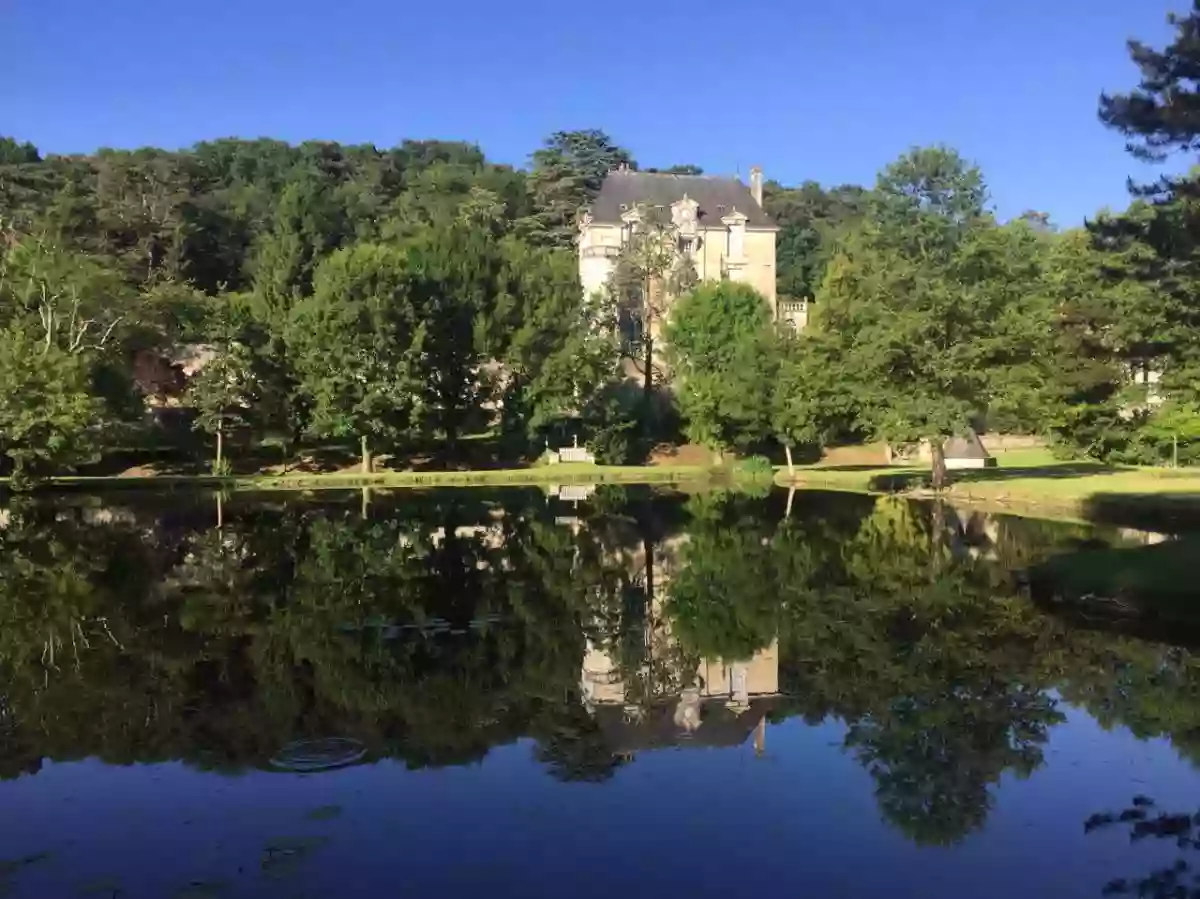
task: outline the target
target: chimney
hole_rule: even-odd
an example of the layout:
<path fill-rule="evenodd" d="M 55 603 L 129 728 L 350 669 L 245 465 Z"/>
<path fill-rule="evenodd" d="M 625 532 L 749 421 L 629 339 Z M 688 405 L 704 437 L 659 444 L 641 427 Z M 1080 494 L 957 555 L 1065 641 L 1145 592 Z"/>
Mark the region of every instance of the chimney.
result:
<path fill-rule="evenodd" d="M 750 170 L 750 191 L 757 204 L 761 207 L 763 203 L 763 175 L 762 168 L 758 166 L 753 166 Z"/>

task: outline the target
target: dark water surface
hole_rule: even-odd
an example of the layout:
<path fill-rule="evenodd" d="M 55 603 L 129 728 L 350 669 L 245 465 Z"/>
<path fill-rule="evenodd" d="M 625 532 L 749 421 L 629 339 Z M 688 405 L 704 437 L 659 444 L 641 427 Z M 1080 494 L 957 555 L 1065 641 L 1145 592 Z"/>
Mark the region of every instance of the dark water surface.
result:
<path fill-rule="evenodd" d="M 0 896 L 29 897 L 752 896 L 1095 897 L 1105 894 L 1200 897 L 1200 771 L 1200 634 L 1177 578 L 1167 603 L 1146 587 L 1166 549 L 1177 559 L 1195 544 L 1166 535 L 992 515 L 848 494 L 687 495 L 605 489 L 576 501 L 531 491 L 239 497 L 123 495 L 6 501 L 0 516 Z M 1139 578 L 1086 594 L 1038 574 L 1049 559 L 1055 572 L 1147 569 Z"/>

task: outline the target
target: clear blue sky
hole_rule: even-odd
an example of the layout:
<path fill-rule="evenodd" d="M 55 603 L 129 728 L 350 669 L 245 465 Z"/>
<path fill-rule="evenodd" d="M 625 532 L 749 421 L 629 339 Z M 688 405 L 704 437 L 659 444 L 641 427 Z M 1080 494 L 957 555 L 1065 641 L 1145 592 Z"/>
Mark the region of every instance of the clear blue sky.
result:
<path fill-rule="evenodd" d="M 1188 6 L 1187 0 L 702 0 L 612 3 L 530 0 L 500 4 L 476 0 L 0 0 L 0 133 L 31 141 L 50 153 L 148 145 L 178 147 L 220 136 L 312 138 L 391 145 L 406 137 L 475 140 L 495 160 L 521 164 L 546 134 L 558 129 L 601 127 L 631 149 L 642 165 L 699 164 L 711 173 L 741 171 L 756 163 L 782 182 L 869 183 L 879 168 L 911 145 L 945 142 L 982 165 L 1001 216 L 1036 207 L 1069 225 L 1103 205 L 1124 206 L 1126 176 L 1152 177 L 1155 171 L 1125 154 L 1122 138 L 1099 125 L 1094 111 L 1100 90 L 1132 88 L 1136 75 L 1123 43 L 1132 35 L 1160 44 L 1169 34 L 1165 13 Z"/>

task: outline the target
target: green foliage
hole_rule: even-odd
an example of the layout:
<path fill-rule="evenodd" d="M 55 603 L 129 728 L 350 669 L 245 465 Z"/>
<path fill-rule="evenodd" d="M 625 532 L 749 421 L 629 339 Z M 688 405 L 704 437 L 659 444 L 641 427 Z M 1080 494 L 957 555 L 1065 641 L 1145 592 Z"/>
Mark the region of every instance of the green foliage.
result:
<path fill-rule="evenodd" d="M 500 278 L 504 262 L 502 250 L 486 227 L 457 222 L 427 229 L 407 245 L 404 264 L 408 270 L 407 285 L 412 306 L 412 327 L 419 328 L 419 344 L 414 342 L 413 354 L 420 356 L 420 370 L 424 385 L 421 401 L 425 431 L 444 434 L 452 445 L 480 400 L 478 371 L 483 361 L 485 328 L 495 319 Z"/>
<path fill-rule="evenodd" d="M 780 228 L 776 240 L 777 292 L 783 298 L 812 299 L 822 281 L 825 269 L 843 232 L 864 214 L 867 192 L 859 186 L 844 185 L 826 190 L 815 182 L 808 181 L 795 188 L 786 188 L 773 181 L 764 185 L 764 208 Z"/>
<path fill-rule="evenodd" d="M 676 301 L 666 331 L 669 359 L 679 381 L 679 403 L 690 439 L 722 451 L 731 447 L 744 448 L 770 435 L 771 406 L 776 370 L 776 342 L 771 328 L 769 303 L 749 285 L 733 282 L 703 285 Z"/>
<path fill-rule="evenodd" d="M 214 356 L 188 384 L 186 401 L 196 414 L 193 425 L 197 429 L 211 435 L 226 434 L 253 427 L 259 423 L 257 417 L 263 410 L 262 386 L 256 368 L 253 353 L 246 345 L 235 340 L 226 340 L 217 346 Z"/>
<path fill-rule="evenodd" d="M 1044 264 L 1052 237 L 1019 222 L 1001 227 L 983 212 L 986 192 L 980 172 L 945 147 L 913 150 L 882 171 L 870 203 L 871 216 L 845 234 L 818 290 L 811 331 L 791 347 L 780 380 L 787 383 L 776 404 L 776 430 L 786 442 L 818 442 L 840 432 L 866 434 L 901 445 L 929 439 L 936 449 L 948 437 L 976 428 L 988 412 L 994 425 L 1026 429 L 1046 428 L 1046 366 L 1052 364 L 1047 338 L 1061 306 L 1044 289 Z M 935 482 L 943 472 L 935 454 Z"/>
<path fill-rule="evenodd" d="M 40 161 L 40 155 L 36 147 L 31 143 L 27 142 L 20 144 L 11 137 L 0 137 L 0 165 L 18 165 L 28 163 L 36 163 Z"/>
<path fill-rule="evenodd" d="M 825 338 L 837 346 L 835 353 L 848 390 L 854 390 L 860 413 L 880 437 L 902 443 L 926 437 L 951 434 L 965 428 L 980 403 L 983 386 L 982 343 L 996 310 L 982 303 L 972 309 L 943 272 L 933 272 L 904 253 L 890 247 L 873 232 L 866 230 L 853 236 L 831 264 L 818 297 L 815 326 Z M 966 316 L 967 329 L 959 328 L 960 316 Z"/>
<path fill-rule="evenodd" d="M 1197 299 L 1200 271 L 1197 267 L 1196 225 L 1200 218 L 1195 171 L 1185 177 L 1163 179 L 1135 192 L 1151 199 L 1137 201 L 1122 215 L 1103 215 L 1089 225 L 1109 294 L 1116 298 L 1114 313 L 1090 357 L 1121 370 L 1121 415 L 1115 422 L 1110 414 L 1084 431 L 1082 440 L 1070 433 L 1067 440 L 1096 447 L 1096 455 L 1140 461 L 1163 461 L 1166 457 L 1158 423 L 1145 413 L 1150 397 L 1135 395 L 1129 383 L 1131 374 L 1153 372 L 1160 376 L 1155 392 L 1175 408 L 1185 408 L 1200 400 L 1200 309 Z M 1129 42 L 1130 55 L 1141 72 L 1140 84 L 1128 94 L 1104 94 L 1100 101 L 1100 120 L 1129 138 L 1128 148 L 1136 157 L 1163 162 L 1172 152 L 1193 152 L 1200 137 L 1200 122 L 1195 113 L 1196 83 L 1187 74 L 1200 60 L 1196 39 L 1200 9 L 1168 17 L 1176 38 L 1160 51 L 1135 40 Z"/>
<path fill-rule="evenodd" d="M 0 383 L 5 387 L 0 393 L 0 458 L 7 457 L 17 474 L 59 472 L 91 457 L 100 443 L 99 424 L 102 406 L 93 394 L 90 367 L 84 355 L 66 350 L 20 326 L 10 326 L 0 331 Z"/>
<path fill-rule="evenodd" d="M 912 148 L 880 172 L 876 184 L 876 206 L 873 212 L 883 213 L 894 220 L 890 224 L 904 227 L 912 237 L 927 240 L 940 234 L 952 236 L 955 229 L 972 223 L 983 214 L 987 195 L 981 171 L 966 161 L 953 149 L 942 146 Z M 914 212 L 925 214 L 914 218 Z M 926 242 L 927 249 L 934 248 Z"/>
<path fill-rule="evenodd" d="M 578 216 L 613 169 L 637 166 L 629 152 L 600 130 L 552 133 L 524 171 L 489 161 L 478 145 L 449 141 L 405 141 L 391 148 L 315 141 L 215 140 L 181 150 L 103 150 L 88 156 L 43 156 L 30 144 L 0 137 L 0 327 L 49 337 L 67 355 L 81 350 L 92 395 L 102 401 L 104 433 L 149 438 L 145 402 L 163 397 L 147 374 L 181 371 L 175 361 L 207 342 L 243 373 L 241 426 L 294 447 L 300 438 L 368 436 L 393 446 L 421 438 L 455 453 L 462 434 L 492 431 L 509 457 L 528 457 L 548 441 L 578 435 L 607 459 L 637 459 L 659 440 L 676 438 L 665 346 L 655 346 L 673 307 L 697 321 L 674 336 L 679 397 L 693 438 L 723 452 L 774 437 L 789 449 L 878 436 L 899 443 L 942 438 L 969 428 L 1041 432 L 1069 450 L 1116 461 L 1165 462 L 1188 427 L 1177 412 L 1200 403 L 1199 175 L 1162 179 L 1122 213 L 1103 213 L 1083 229 L 1059 230 L 1034 210 L 1004 225 L 988 214 L 984 176 L 950 147 L 913 148 L 880 172 L 874 187 L 765 184 L 764 207 L 777 223 L 777 291 L 781 300 L 811 299 L 811 328 L 794 338 L 743 335 L 739 325 L 685 311 L 698 274 L 678 250 L 678 233 L 663 210 L 642 207 L 642 221 L 620 252 L 607 296 L 581 299 L 574 246 Z M 1171 18 L 1176 36 L 1161 50 L 1130 43 L 1141 81 L 1131 92 L 1101 98 L 1101 119 L 1150 159 L 1196 149 L 1198 129 L 1193 109 L 1197 13 Z M 222 400 L 216 369 L 190 391 L 207 429 L 237 405 Z M 621 380 L 640 375 L 642 397 L 635 409 Z M 679 165 L 655 170 L 694 178 L 700 167 Z M 1154 389 L 1132 382 L 1153 373 Z M 1179 458 L 1194 459 L 1190 437 Z"/>
<path fill-rule="evenodd" d="M 820 448 L 833 439 L 855 433 L 857 408 L 851 383 L 842 378 L 838 344 L 815 329 L 809 329 L 798 335 L 782 335 L 778 342 L 779 364 L 771 397 L 771 428 L 773 436 L 789 451 L 797 447 Z"/>
<path fill-rule="evenodd" d="M 216 347 L 217 364 L 190 389 L 202 430 L 236 427 L 281 437 L 291 447 L 304 434 L 321 438 L 368 434 L 392 444 L 416 436 L 445 438 L 450 447 L 464 430 L 479 432 L 498 424 L 517 435 L 516 453 L 585 414 L 620 429 L 613 417 L 594 414 L 616 375 L 618 359 L 607 301 L 580 302 L 575 254 L 532 245 L 513 236 L 519 230 L 541 244 L 570 244 L 576 215 L 610 169 L 632 160 L 599 131 L 556 133 L 534 157 L 534 175 L 490 163 L 473 144 L 409 140 L 389 150 L 314 141 L 295 146 L 273 140 L 204 142 L 182 152 L 106 150 L 89 157 L 41 157 L 34 148 L 6 139 L 0 146 L 0 326 L 37 330 L 45 318 L 62 347 L 85 346 L 94 391 L 131 432 L 147 418 L 136 384 L 160 400 L 161 374 L 179 372 L 175 359 L 206 355 L 196 344 Z"/>
<path fill-rule="evenodd" d="M 767 457 L 760 455 L 755 455 L 738 461 L 736 468 L 737 474 L 752 478 L 771 478 L 774 474 L 774 467 Z"/>
<path fill-rule="evenodd" d="M 1127 94 L 1105 94 L 1101 96 L 1099 114 L 1102 121 L 1130 139 L 1128 147 L 1134 155 L 1144 159 L 1160 161 L 1173 151 L 1194 152 L 1200 132 L 1200 120 L 1195 109 L 1200 92 L 1190 74 L 1200 55 L 1197 38 L 1200 33 L 1200 8 L 1186 14 L 1168 14 L 1167 21 L 1175 30 L 1175 40 L 1159 51 L 1140 41 L 1129 41 L 1130 56 L 1140 71 L 1141 79 L 1137 88 Z"/>
<path fill-rule="evenodd" d="M 534 213 L 520 222 L 519 232 L 534 244 L 569 248 L 576 233 L 576 219 L 580 211 L 598 192 L 606 174 L 624 165 L 636 167 L 629 152 L 615 144 L 609 136 L 600 130 L 588 129 L 579 131 L 557 132 L 550 136 L 543 147 L 533 153 L 529 187 Z"/>
<path fill-rule="evenodd" d="M 517 434 L 526 445 L 536 445 L 571 419 L 582 416 L 590 433 L 615 425 L 608 400 L 618 380 L 619 354 L 611 301 L 604 294 L 582 297 L 576 257 L 563 251 L 543 251 L 511 239 L 504 248 L 503 284 L 497 289 L 495 321 L 501 331 L 489 337 L 492 355 L 505 366 L 497 392 L 502 401 L 502 423 L 507 432 Z M 625 457 L 625 452 L 604 450 L 603 455 Z M 608 444 L 609 437 L 597 437 L 602 444 Z"/>
<path fill-rule="evenodd" d="M 416 433 L 421 407 L 419 402 L 424 386 L 420 364 L 427 332 L 404 250 L 376 244 L 358 244 L 329 255 L 315 273 L 313 294 L 298 301 L 291 310 L 284 334 L 288 352 L 298 376 L 300 390 L 311 410 L 310 429 L 316 435 L 335 438 L 375 436 L 393 444 Z"/>
<path fill-rule="evenodd" d="M 297 298 L 308 294 L 313 288 L 314 273 L 322 256 L 341 245 L 350 234 L 344 208 L 338 203 L 328 182 L 309 177 L 289 183 L 280 196 L 270 231 L 261 239 L 254 258 L 254 291 L 256 298 L 263 306 L 268 320 L 278 320 L 278 316 L 285 316 Z"/>

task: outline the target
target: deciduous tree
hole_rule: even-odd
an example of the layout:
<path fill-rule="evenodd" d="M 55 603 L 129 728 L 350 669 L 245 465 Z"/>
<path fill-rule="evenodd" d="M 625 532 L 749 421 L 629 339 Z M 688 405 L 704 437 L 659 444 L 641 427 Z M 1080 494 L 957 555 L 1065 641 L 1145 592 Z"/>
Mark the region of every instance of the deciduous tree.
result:
<path fill-rule="evenodd" d="M 672 307 L 665 335 L 668 356 L 678 383 L 680 409 L 686 420 L 689 437 L 716 450 L 718 455 L 732 447 L 744 448 L 769 436 L 776 369 L 776 344 L 767 300 L 750 286 L 729 281 L 712 284 L 705 284 L 682 296 Z"/>
<path fill-rule="evenodd" d="M 91 457 L 102 442 L 99 428 L 103 405 L 93 392 L 90 363 L 85 355 L 63 347 L 56 341 L 47 342 L 43 334 L 17 323 L 0 330 L 0 395 L 0 456 L 8 456 L 16 475 L 21 476 L 56 467 L 68 467 Z"/>
<path fill-rule="evenodd" d="M 880 173 L 872 217 L 848 236 L 829 267 L 817 299 L 814 326 L 835 345 L 841 371 L 853 375 L 846 387 L 854 392 L 861 427 L 892 443 L 909 444 L 928 439 L 932 454 L 934 486 L 945 484 L 944 439 L 969 430 L 989 397 L 988 368 L 998 352 L 997 324 L 1010 297 L 994 282 L 1001 268 L 989 245 L 988 221 L 981 216 L 985 192 L 980 174 L 949 149 L 930 148 L 912 151 Z"/>
<path fill-rule="evenodd" d="M 419 424 L 424 386 L 421 359 L 425 351 L 426 326 L 414 301 L 411 272 L 403 249 L 373 244 L 360 244 L 335 252 L 321 264 L 314 278 L 314 292 L 294 305 L 286 325 L 285 340 L 299 379 L 299 389 L 311 407 L 310 432 L 323 438 L 359 437 L 364 471 L 370 471 L 370 437 L 393 446 L 414 434 Z"/>

